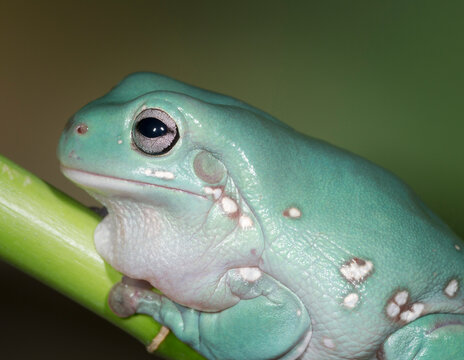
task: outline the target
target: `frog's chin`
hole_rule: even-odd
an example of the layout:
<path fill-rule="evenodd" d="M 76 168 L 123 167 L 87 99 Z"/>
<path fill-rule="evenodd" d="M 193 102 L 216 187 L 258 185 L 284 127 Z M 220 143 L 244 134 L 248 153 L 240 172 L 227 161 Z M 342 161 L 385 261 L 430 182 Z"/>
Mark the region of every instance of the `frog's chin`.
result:
<path fill-rule="evenodd" d="M 99 174 L 83 170 L 67 167 L 61 164 L 61 171 L 66 177 L 88 191 L 105 194 L 118 195 L 130 194 L 132 196 L 139 191 L 142 194 L 149 187 L 154 187 L 179 192 L 206 199 L 206 196 L 189 190 L 158 184 L 150 183 L 137 180 L 120 178 L 108 175 Z"/>

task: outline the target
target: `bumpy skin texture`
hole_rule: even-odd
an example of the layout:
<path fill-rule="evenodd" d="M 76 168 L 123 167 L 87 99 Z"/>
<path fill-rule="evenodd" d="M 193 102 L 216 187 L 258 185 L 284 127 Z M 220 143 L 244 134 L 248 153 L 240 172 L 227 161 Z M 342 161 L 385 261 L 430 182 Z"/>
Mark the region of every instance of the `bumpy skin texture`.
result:
<path fill-rule="evenodd" d="M 124 309 L 149 314 L 172 329 L 175 334 L 209 358 L 250 359 L 282 358 L 287 359 L 432 359 L 439 352 L 453 354 L 462 351 L 464 299 L 461 289 L 464 266 L 461 240 L 417 198 L 409 188 L 389 172 L 357 156 L 326 143 L 300 134 L 269 115 L 235 99 L 196 88 L 158 74 L 138 73 L 126 78 L 106 95 L 82 108 L 69 122 L 61 138 L 58 152 L 64 173 L 104 204 L 110 212 L 95 231 L 96 249 L 107 262 L 131 278 L 144 279 L 163 292 L 163 297 L 145 289 L 121 285 L 113 292 Z M 162 155 L 148 155 L 137 144 L 137 124 L 146 109 L 157 109 L 167 126 L 178 134 L 177 142 Z M 444 337 L 446 346 L 440 347 L 440 337 Z"/>

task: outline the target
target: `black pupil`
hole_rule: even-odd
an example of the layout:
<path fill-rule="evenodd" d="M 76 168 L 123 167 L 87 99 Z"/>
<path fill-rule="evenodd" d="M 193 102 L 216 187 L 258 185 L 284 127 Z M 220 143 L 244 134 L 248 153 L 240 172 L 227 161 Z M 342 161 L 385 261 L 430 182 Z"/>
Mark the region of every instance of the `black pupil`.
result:
<path fill-rule="evenodd" d="M 160 120 L 156 118 L 151 117 L 145 118 L 138 122 L 136 127 L 139 132 L 144 136 L 148 138 L 154 138 L 158 137 L 163 136 L 168 133 L 168 127 Z"/>

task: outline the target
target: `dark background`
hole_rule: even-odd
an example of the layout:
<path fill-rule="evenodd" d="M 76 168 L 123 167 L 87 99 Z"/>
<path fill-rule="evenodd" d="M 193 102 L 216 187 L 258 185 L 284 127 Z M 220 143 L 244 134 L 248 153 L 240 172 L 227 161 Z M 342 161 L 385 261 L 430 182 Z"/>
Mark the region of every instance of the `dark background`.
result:
<path fill-rule="evenodd" d="M 67 119 L 84 104 L 105 93 L 128 73 L 143 70 L 159 72 L 195 85 L 237 97 L 266 111 L 303 132 L 348 149 L 385 167 L 401 177 L 460 235 L 464 235 L 463 93 L 464 35 L 464 2 L 410 1 L 323 1 L 250 2 L 176 1 L 0 1 L 0 153 L 87 204 L 95 203 L 59 173 L 55 150 L 60 133 Z M 0 357 L 4 359 L 48 358 L 85 359 L 149 359 L 141 344 L 87 311 L 4 263 L 0 263 Z"/>

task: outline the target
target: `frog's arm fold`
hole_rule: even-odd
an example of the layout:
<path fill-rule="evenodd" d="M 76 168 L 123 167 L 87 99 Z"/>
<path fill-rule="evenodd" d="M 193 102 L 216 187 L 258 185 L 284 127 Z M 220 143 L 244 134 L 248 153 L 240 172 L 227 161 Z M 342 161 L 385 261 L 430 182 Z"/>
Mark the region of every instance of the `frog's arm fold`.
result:
<path fill-rule="evenodd" d="M 434 360 L 438 359 L 443 360 L 454 360 L 464 358 L 464 315 L 450 314 L 431 314 L 418 319 L 390 335 L 379 351 L 378 357 L 387 360 Z"/>
<path fill-rule="evenodd" d="M 245 282 L 241 285 L 232 283 L 239 280 L 231 269 L 231 289 L 235 288 L 248 298 L 239 301 L 236 305 L 218 312 L 203 312 L 182 306 L 163 296 L 146 289 L 131 288 L 119 283 L 112 292 L 113 299 L 117 297 L 125 303 L 132 302 L 134 312 L 150 315 L 159 322 L 170 328 L 173 333 L 182 341 L 186 342 L 209 359 L 282 359 L 289 360 L 294 359 L 301 355 L 307 346 L 311 337 L 311 330 L 310 319 L 307 311 L 298 297 L 282 285 L 267 275 L 262 275 L 260 279 L 254 282 Z"/>

